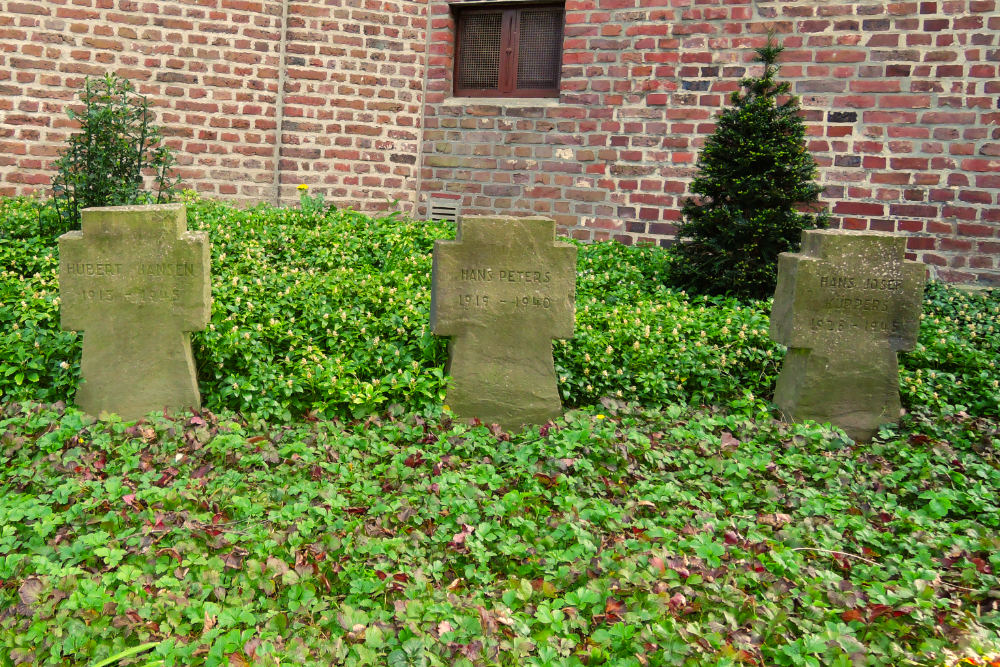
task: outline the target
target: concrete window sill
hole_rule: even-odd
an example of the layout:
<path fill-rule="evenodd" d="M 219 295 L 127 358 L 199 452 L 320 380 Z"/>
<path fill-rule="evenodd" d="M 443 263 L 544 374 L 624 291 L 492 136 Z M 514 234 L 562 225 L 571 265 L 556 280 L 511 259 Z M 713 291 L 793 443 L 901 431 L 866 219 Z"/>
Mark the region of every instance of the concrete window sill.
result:
<path fill-rule="evenodd" d="M 554 107 L 560 104 L 559 98 L 517 98 L 499 97 L 495 98 L 479 97 L 454 97 L 441 102 L 441 106 L 479 106 L 484 105 L 497 106 L 511 108 L 534 107 Z"/>

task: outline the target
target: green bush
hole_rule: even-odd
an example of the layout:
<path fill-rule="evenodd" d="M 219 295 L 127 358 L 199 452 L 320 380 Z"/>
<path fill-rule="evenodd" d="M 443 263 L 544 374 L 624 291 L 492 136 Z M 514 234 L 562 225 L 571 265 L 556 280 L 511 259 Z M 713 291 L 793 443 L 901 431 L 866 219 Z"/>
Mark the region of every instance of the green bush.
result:
<path fill-rule="evenodd" d="M 1000 290 L 972 292 L 931 282 L 927 287 L 918 343 L 912 352 L 900 355 L 900 388 L 903 405 L 947 414 L 967 410 L 973 414 L 986 415 L 1000 415 Z"/>
<path fill-rule="evenodd" d="M 720 112 L 714 132 L 707 140 L 698 162 L 699 172 L 690 189 L 699 199 L 687 198 L 682 209 L 683 220 L 678 229 L 678 241 L 668 251 L 673 260 L 669 276 L 671 285 L 698 293 L 731 295 L 743 298 L 765 299 L 773 294 L 776 282 L 778 254 L 799 249 L 801 230 L 826 225 L 826 215 L 803 212 L 799 207 L 817 202 L 821 188 L 814 182 L 816 166 L 804 143 L 805 131 L 796 96 L 789 96 L 789 83 L 776 81 L 777 59 L 782 50 L 769 36 L 767 45 L 757 50 L 757 60 L 765 65 L 761 76 L 740 81 L 742 91 L 733 91 L 730 107 Z"/>
<path fill-rule="evenodd" d="M 152 124 L 148 101 L 135 93 L 130 82 L 108 72 L 101 80 L 86 79 L 80 96 L 84 106 L 82 113 L 68 108 L 68 117 L 80 123 L 80 131 L 70 136 L 65 150 L 54 163 L 57 173 L 53 183 L 53 202 L 58 213 L 58 228 L 52 231 L 60 233 L 79 225 L 80 210 L 89 207 L 169 202 L 179 179 L 172 180 L 170 172 L 175 160 L 169 147 L 160 144 L 161 136 L 159 128 Z M 144 176 L 147 172 L 153 180 L 155 195 L 144 191 Z"/>
<path fill-rule="evenodd" d="M 450 233 L 444 224 L 403 219 L 394 214 L 374 219 L 350 210 L 296 210 L 259 206 L 243 212 L 223 204 L 201 201 L 189 205 L 189 227 L 208 231 L 212 245 L 213 295 L 212 319 L 208 329 L 192 337 L 205 404 L 212 410 L 226 408 L 286 419 L 312 410 L 333 414 L 379 411 L 394 403 L 416 405 L 441 402 L 447 342 L 430 334 L 428 321 L 430 259 L 434 240 Z"/>
<path fill-rule="evenodd" d="M 38 236 L 36 226 L 42 206 L 36 200 L 20 199 L 0 199 L 0 401 L 24 399 L 48 402 L 69 401 L 75 392 L 79 379 L 79 361 L 82 348 L 81 339 L 76 332 L 61 331 L 59 321 L 58 275 L 58 250 L 52 238 Z"/>
<path fill-rule="evenodd" d="M 37 215 L 37 201 L 0 201 L 0 664 L 97 664 L 146 647 L 137 664 L 207 666 L 230 664 L 635 665 L 761 664 L 774 665 L 942 665 L 955 648 L 978 653 L 1000 649 L 998 505 L 1000 294 L 929 285 L 917 350 L 902 357 L 901 390 L 911 414 L 869 443 L 854 443 L 819 425 L 776 423 L 766 406 L 783 349 L 767 339 L 769 302 L 688 296 L 662 286 L 666 259 L 653 249 L 599 243 L 579 246 L 576 337 L 554 347 L 561 391 L 572 409 L 554 423 L 512 434 L 454 421 L 441 407 L 446 340 L 428 334 L 430 254 L 434 240 L 454 235 L 448 224 L 312 208 L 239 210 L 217 202 L 187 200 L 190 226 L 208 231 L 213 245 L 212 326 L 193 337 L 207 411 L 127 424 L 112 416 L 97 420 L 65 406 L 79 382 L 80 334 L 58 330 L 57 256 L 51 239 L 13 234 Z"/>
<path fill-rule="evenodd" d="M 213 301 L 211 325 L 192 336 L 204 405 L 213 410 L 225 409 L 288 420 L 310 412 L 337 417 L 440 405 L 444 390 L 447 341 L 429 332 L 431 250 L 436 239 L 452 237 L 455 231 L 445 223 L 408 220 L 395 215 L 373 219 L 353 211 L 278 209 L 264 205 L 242 211 L 223 203 L 188 199 L 189 226 L 209 232 L 212 245 Z M 605 398 L 659 405 L 678 403 L 721 405 L 770 398 L 784 350 L 768 337 L 770 302 L 694 296 L 663 287 L 667 259 L 655 249 L 600 243 L 579 246 L 576 329 L 574 339 L 554 342 L 554 357 L 561 395 L 568 406 L 592 405 Z M 41 238 L 6 238 L 0 233 L 0 390 L 2 400 L 70 401 L 79 381 L 81 334 L 59 329 L 57 255 L 53 241 Z M 1000 348 L 1000 295 L 969 293 L 934 283 L 928 289 L 918 346 L 913 353 L 901 355 L 901 394 L 906 408 L 997 415 Z M 29 224 L 39 204 L 26 199 L 0 200 L 0 230 Z"/>

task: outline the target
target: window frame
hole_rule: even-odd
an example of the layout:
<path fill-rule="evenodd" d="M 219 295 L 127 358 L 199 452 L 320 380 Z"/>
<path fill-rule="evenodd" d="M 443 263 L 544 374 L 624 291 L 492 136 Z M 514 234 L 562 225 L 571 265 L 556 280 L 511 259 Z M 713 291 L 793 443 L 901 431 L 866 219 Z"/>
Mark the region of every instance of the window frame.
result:
<path fill-rule="evenodd" d="M 453 96 L 460 97 L 529 98 L 559 98 L 560 92 L 563 46 L 565 35 L 565 3 L 561 1 L 549 2 L 491 3 L 481 2 L 455 3 L 450 5 L 455 22 L 453 76 Z M 539 9 L 560 9 L 562 18 L 559 39 L 559 53 L 555 86 L 548 88 L 517 88 L 520 28 L 520 15 L 522 10 Z M 501 30 L 498 81 L 498 88 L 459 88 L 459 66 L 461 62 L 461 33 L 464 21 L 468 16 L 501 12 Z"/>

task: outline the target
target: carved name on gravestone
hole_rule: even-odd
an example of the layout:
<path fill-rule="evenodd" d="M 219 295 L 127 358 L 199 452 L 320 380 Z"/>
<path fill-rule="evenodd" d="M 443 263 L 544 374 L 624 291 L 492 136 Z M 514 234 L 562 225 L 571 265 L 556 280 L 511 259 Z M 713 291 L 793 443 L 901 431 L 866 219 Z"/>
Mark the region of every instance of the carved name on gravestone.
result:
<path fill-rule="evenodd" d="M 900 413 L 897 352 L 913 349 L 917 338 L 925 272 L 922 264 L 904 259 L 906 238 L 887 234 L 846 232 L 834 230 L 805 230 L 802 236 L 801 253 L 781 253 L 770 327 L 772 338 L 789 347 L 776 387 L 774 400 L 786 419 L 831 422 L 857 441 L 870 440 L 881 424 L 898 421 Z"/>
<path fill-rule="evenodd" d="M 206 327 L 210 314 L 209 244 L 206 232 L 187 232 L 185 207 L 178 205 L 131 206 L 83 209 L 82 230 L 67 233 L 59 237 L 61 321 L 63 329 L 83 330 L 82 382 L 75 402 L 88 413 L 113 412 L 130 421 L 153 411 L 165 409 L 179 410 L 200 407 L 200 397 L 188 333 Z"/>
<path fill-rule="evenodd" d="M 555 222 L 548 218 L 466 217 L 459 224 L 456 241 L 436 241 L 434 251 L 432 283 L 431 325 L 434 334 L 451 337 L 449 369 L 453 381 L 445 400 L 456 414 L 513 429 L 529 424 L 543 423 L 562 414 L 553 362 L 551 339 L 573 336 L 575 311 L 576 248 L 569 243 L 555 242 Z"/>

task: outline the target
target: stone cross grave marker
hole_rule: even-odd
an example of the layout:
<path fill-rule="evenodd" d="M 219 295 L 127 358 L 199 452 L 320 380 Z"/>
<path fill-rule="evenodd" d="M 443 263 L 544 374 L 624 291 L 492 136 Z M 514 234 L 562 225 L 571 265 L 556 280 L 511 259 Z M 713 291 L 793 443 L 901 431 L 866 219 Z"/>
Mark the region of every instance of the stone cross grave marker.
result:
<path fill-rule="evenodd" d="M 459 224 L 456 241 L 436 241 L 433 256 L 431 327 L 434 334 L 451 337 L 449 371 L 453 381 L 445 399 L 456 415 L 498 424 L 509 430 L 554 419 L 562 413 L 552 355 L 551 339 L 573 337 L 575 314 L 576 248 L 569 243 L 555 242 L 555 222 L 546 218 L 482 217 L 465 217 Z"/>
<path fill-rule="evenodd" d="M 92 208 L 82 210 L 82 230 L 65 233 L 59 238 L 61 319 L 63 329 L 83 330 L 82 382 L 75 401 L 84 410 L 95 415 L 103 411 L 118 413 L 125 420 L 138 419 L 149 412 L 166 408 L 176 410 L 200 407 L 200 397 L 188 333 L 206 327 L 211 312 L 209 245 L 206 232 L 187 232 L 185 208 L 181 204 Z"/>
<path fill-rule="evenodd" d="M 774 401 L 788 420 L 810 419 L 837 425 L 858 442 L 872 438 L 880 424 L 898 421 L 900 413 L 897 352 L 914 349 L 918 332 L 925 270 L 922 264 L 904 259 L 906 238 L 882 233 L 857 233 L 834 230 L 804 230 L 801 253 L 782 253 L 779 258 L 778 280 L 770 322 L 771 337 L 789 348 L 777 382 Z"/>

